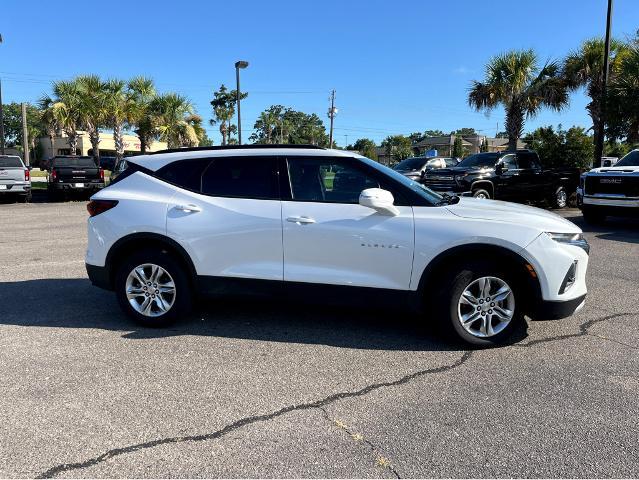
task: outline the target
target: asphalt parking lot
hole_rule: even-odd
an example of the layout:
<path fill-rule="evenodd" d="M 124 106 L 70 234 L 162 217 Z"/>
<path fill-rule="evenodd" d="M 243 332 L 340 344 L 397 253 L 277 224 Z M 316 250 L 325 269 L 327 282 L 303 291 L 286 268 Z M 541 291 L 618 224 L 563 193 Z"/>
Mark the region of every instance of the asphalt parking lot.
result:
<path fill-rule="evenodd" d="M 120 313 L 113 295 L 91 286 L 84 271 L 85 202 L 0 205 L 0 477 L 505 477 L 639 477 L 639 221 L 618 219 L 594 230 L 583 225 L 577 209 L 562 212 L 585 229 L 592 246 L 587 307 L 570 319 L 533 323 L 508 347 L 466 352 L 421 329 L 415 319 L 385 312 L 346 310 L 329 306 L 285 307 L 259 302 L 224 302 L 206 307 L 197 317 L 168 330 L 138 329 Z"/>

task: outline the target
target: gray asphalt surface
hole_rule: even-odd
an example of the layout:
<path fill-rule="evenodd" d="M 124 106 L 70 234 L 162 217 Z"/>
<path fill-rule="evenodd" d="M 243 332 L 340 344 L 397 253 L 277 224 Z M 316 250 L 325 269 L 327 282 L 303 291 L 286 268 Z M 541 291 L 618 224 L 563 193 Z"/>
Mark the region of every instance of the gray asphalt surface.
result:
<path fill-rule="evenodd" d="M 112 294 L 90 286 L 84 271 L 86 204 L 73 202 L 61 204 L 0 205 L 0 477 L 513 477 L 639 477 L 639 323 L 639 221 L 615 220 L 595 230 L 584 226 L 576 209 L 562 213 L 586 229 L 592 248 L 587 306 L 573 318 L 550 322 L 533 322 L 508 347 L 470 352 L 423 331 L 409 316 L 326 307 L 284 307 L 252 301 L 212 304 L 193 319 L 167 330 L 140 329 L 123 317 Z"/>

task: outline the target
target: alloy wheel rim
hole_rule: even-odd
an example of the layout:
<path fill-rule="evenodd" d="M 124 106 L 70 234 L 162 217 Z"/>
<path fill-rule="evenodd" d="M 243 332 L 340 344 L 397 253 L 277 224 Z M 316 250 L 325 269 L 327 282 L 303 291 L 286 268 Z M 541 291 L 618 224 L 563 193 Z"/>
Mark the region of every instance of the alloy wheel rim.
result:
<path fill-rule="evenodd" d="M 463 291 L 458 301 L 458 320 L 464 330 L 475 337 L 486 338 L 496 335 L 503 331 L 513 319 L 515 308 L 515 299 L 511 288 L 506 282 L 499 278 L 492 276 L 485 276 L 472 281 Z"/>
<path fill-rule="evenodd" d="M 561 190 L 561 191 L 557 193 L 557 204 L 559 207 L 563 207 L 566 205 L 567 199 L 567 195 L 565 191 L 563 190 Z"/>
<path fill-rule="evenodd" d="M 489 197 L 484 193 L 480 193 L 478 194 L 477 194 L 475 198 L 483 199 L 487 199 Z"/>
<path fill-rule="evenodd" d="M 171 308 L 175 302 L 176 294 L 175 282 L 169 273 L 163 268 L 155 264 L 150 263 L 146 263 L 137 266 L 131 270 L 127 278 L 125 286 L 125 292 L 129 303 L 136 312 L 148 317 L 158 317 L 167 313 Z"/>

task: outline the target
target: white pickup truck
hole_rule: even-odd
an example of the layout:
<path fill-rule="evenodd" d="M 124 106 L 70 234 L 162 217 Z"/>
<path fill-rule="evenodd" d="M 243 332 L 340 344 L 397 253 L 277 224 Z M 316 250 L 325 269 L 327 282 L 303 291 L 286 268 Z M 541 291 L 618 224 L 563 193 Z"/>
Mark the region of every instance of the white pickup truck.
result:
<path fill-rule="evenodd" d="M 16 196 L 26 202 L 31 201 L 31 183 L 29 170 L 18 156 L 0 155 L 0 197 L 4 197 L 8 195 Z"/>
<path fill-rule="evenodd" d="M 639 149 L 635 149 L 626 155 L 612 167 L 606 167 L 596 168 L 586 173 L 581 176 L 580 185 L 577 191 L 578 204 L 586 221 L 590 223 L 598 223 L 604 221 L 607 215 L 629 216 L 634 215 L 639 216 Z"/>

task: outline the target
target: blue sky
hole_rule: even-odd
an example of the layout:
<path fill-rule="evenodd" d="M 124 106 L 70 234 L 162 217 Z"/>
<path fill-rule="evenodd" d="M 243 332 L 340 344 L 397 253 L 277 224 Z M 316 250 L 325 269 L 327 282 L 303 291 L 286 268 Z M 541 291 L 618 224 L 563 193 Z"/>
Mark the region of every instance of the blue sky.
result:
<path fill-rule="evenodd" d="M 4 101 L 34 101 L 49 90 L 50 80 L 89 73 L 126 78 L 141 74 L 153 77 L 160 91 L 176 91 L 187 96 L 207 121 L 211 116 L 210 101 L 213 91 L 222 83 L 234 87 L 234 62 L 239 59 L 250 61 L 250 67 L 242 72 L 242 89 L 250 93 L 242 104 L 243 130 L 246 139 L 259 112 L 275 103 L 320 115 L 325 121 L 330 89 L 335 88 L 338 112 L 334 135 L 339 146 L 363 136 L 379 142 L 387 135 L 432 129 L 448 131 L 471 126 L 490 136 L 503 129 L 503 111 L 497 110 L 489 115 L 474 112 L 465 104 L 469 81 L 483 77 L 483 66 L 491 56 L 510 49 L 534 48 L 542 59 L 559 58 L 590 36 L 604 35 L 606 0 L 590 0 L 402 1 L 310 1 L 237 1 L 189 0 L 181 2 L 150 0 L 95 2 L 68 0 L 56 3 L 53 9 L 49 1 L 2 0 L 0 7 L 0 31 L 5 41 L 0 46 L 0 68 Z M 527 123 L 527 129 L 549 124 L 590 126 L 584 107 L 588 100 L 580 93 L 575 93 L 569 108 L 559 113 L 545 111 Z M 613 34 L 622 38 L 639 29 L 639 0 L 615 0 Z M 217 127 L 207 127 L 210 135 L 219 143 Z M 28 29 L 21 23 L 26 17 Z"/>

